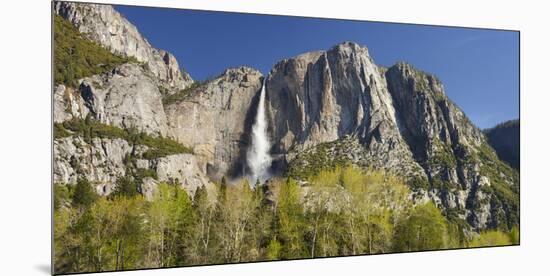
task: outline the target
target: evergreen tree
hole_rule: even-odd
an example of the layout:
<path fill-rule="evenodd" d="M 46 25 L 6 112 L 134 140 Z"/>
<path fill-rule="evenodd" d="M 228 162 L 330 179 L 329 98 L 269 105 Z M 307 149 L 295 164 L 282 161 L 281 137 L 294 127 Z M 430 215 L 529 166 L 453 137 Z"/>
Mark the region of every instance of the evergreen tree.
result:
<path fill-rule="evenodd" d="M 87 178 L 83 177 L 78 179 L 74 191 L 72 201 L 73 206 L 82 207 L 88 207 L 97 199 L 97 195 Z"/>
<path fill-rule="evenodd" d="M 193 238 L 197 223 L 197 215 L 193 207 L 191 198 L 189 196 L 186 191 L 177 186 L 173 186 L 174 192 L 175 192 L 171 217 L 171 224 L 175 229 L 173 235 L 175 236 L 174 253 L 173 259 L 174 261 L 174 265 L 186 265 L 193 264 L 192 261 L 191 254 L 193 254 Z"/>
<path fill-rule="evenodd" d="M 134 179 L 130 176 L 128 175 L 123 177 L 119 177 L 116 181 L 116 185 L 113 192 L 112 191 L 111 197 L 118 196 L 133 197 L 139 195 L 138 185 Z"/>

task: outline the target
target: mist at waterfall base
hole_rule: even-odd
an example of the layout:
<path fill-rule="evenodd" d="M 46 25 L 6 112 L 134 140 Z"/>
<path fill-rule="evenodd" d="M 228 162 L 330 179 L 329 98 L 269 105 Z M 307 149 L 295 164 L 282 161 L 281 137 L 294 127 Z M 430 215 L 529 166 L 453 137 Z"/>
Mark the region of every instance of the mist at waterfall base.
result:
<path fill-rule="evenodd" d="M 270 178 L 270 168 L 272 161 L 271 155 L 269 154 L 270 144 L 267 132 L 267 123 L 265 111 L 265 80 L 264 80 L 260 94 L 256 117 L 252 127 L 251 138 L 251 144 L 247 153 L 247 163 L 250 170 L 250 175 L 248 176 L 253 186 L 258 182 L 263 183 Z"/>

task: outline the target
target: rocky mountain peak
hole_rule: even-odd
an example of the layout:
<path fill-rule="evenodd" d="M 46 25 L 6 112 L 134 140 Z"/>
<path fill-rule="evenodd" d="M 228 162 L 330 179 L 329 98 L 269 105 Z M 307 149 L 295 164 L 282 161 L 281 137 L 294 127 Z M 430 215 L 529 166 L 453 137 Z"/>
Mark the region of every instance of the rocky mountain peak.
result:
<path fill-rule="evenodd" d="M 234 74 L 262 74 L 256 69 L 251 67 L 245 66 L 240 66 L 238 67 L 234 67 L 225 69 L 221 75 Z"/>
<path fill-rule="evenodd" d="M 140 33 L 137 28 L 111 6 L 107 5 L 69 2 L 54 2 L 54 12 L 70 22 L 78 28 L 79 32 L 108 49 L 114 54 L 136 58 L 140 62 L 147 64 L 147 67 L 152 74 L 161 81 L 166 88 L 176 90 L 185 88 L 191 85 L 193 81 L 187 72 L 181 70 L 175 57 L 171 54 L 165 51 L 154 48 Z"/>
<path fill-rule="evenodd" d="M 428 73 L 417 68 L 411 64 L 403 61 L 400 61 L 395 64 L 386 70 L 386 72 L 391 72 L 388 74 L 394 74 L 401 75 L 402 78 L 410 79 L 413 82 L 421 82 L 425 83 L 429 86 L 430 90 L 426 89 L 417 89 L 421 92 L 427 92 L 431 90 L 437 90 L 437 92 L 445 93 L 443 84 L 435 75 Z"/>
<path fill-rule="evenodd" d="M 264 78 L 261 72 L 253 68 L 245 66 L 241 66 L 239 67 L 226 69 L 221 75 L 216 78 L 217 79 L 227 81 L 240 81 L 241 85 L 245 86 L 249 84 L 250 78 L 255 79 L 259 77 Z"/>
<path fill-rule="evenodd" d="M 362 46 L 357 43 L 349 41 L 345 41 L 333 46 L 330 50 L 329 48 L 328 52 L 333 52 L 333 51 L 337 52 L 346 53 L 350 54 L 353 53 L 361 55 L 369 56 L 368 48 L 366 46 Z"/>

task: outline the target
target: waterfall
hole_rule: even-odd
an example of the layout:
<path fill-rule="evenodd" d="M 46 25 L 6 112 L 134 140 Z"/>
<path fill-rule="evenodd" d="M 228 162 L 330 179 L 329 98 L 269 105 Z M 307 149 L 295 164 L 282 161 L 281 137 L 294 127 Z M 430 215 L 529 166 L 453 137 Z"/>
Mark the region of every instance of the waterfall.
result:
<path fill-rule="evenodd" d="M 270 177 L 269 167 L 270 168 L 272 159 L 269 153 L 270 143 L 267 133 L 267 124 L 265 112 L 265 78 L 262 85 L 255 121 L 252 127 L 251 145 L 247 153 L 247 162 L 250 169 L 250 176 L 251 184 L 255 185 L 258 180 L 262 183 Z"/>

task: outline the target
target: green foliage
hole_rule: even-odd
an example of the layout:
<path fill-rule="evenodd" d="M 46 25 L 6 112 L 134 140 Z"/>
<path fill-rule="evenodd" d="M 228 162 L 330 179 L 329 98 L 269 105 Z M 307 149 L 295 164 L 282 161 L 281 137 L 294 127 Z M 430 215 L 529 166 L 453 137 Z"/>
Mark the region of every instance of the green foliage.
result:
<path fill-rule="evenodd" d="M 445 180 L 441 180 L 440 176 L 437 176 L 433 178 L 432 181 L 430 188 L 433 188 L 441 190 L 447 191 L 451 189 L 453 185 L 451 182 Z"/>
<path fill-rule="evenodd" d="M 281 185 L 277 199 L 276 222 L 276 228 L 277 236 L 281 244 L 282 249 L 279 257 L 282 259 L 288 259 L 304 257 L 306 256 L 305 246 L 303 242 L 304 215 L 302 206 L 300 203 L 300 192 L 299 187 L 296 181 L 290 178 L 288 178 L 286 182 L 281 183 Z"/>
<path fill-rule="evenodd" d="M 147 263 L 155 267 L 164 267 L 178 265 L 185 265 L 188 252 L 192 248 L 193 226 L 196 219 L 191 200 L 188 196 L 186 192 L 175 186 L 162 183 L 158 187 L 158 189 L 147 211 L 147 226 L 149 238 L 149 246 L 147 254 Z"/>
<path fill-rule="evenodd" d="M 405 217 L 407 211 L 410 207 L 410 203 L 408 199 L 409 190 L 402 180 L 391 175 L 388 175 L 381 171 L 370 171 L 367 173 L 353 167 L 346 167 L 341 172 L 342 185 L 346 189 L 346 193 L 350 199 L 345 206 L 343 217 L 347 226 L 343 230 L 349 241 L 345 252 L 349 254 L 371 253 L 383 253 L 391 251 L 393 233 L 397 223 Z"/>
<path fill-rule="evenodd" d="M 193 246 L 191 250 L 193 253 L 189 261 L 196 264 L 204 264 L 213 262 L 213 256 L 215 252 L 213 244 L 214 243 L 213 238 L 215 232 L 213 231 L 216 206 L 209 198 L 208 193 L 205 187 L 198 187 L 193 198 L 193 208 L 195 211 L 197 219 L 193 231 Z"/>
<path fill-rule="evenodd" d="M 453 168 L 456 167 L 457 163 L 454 152 L 449 144 L 444 143 L 440 140 L 436 138 L 432 141 L 436 149 L 429 161 L 431 165 L 438 165 L 449 168 Z"/>
<path fill-rule="evenodd" d="M 520 233 L 519 228 L 518 226 L 514 226 L 510 232 L 509 234 L 510 238 L 511 244 L 519 245 L 520 241 Z"/>
<path fill-rule="evenodd" d="M 87 229 L 83 230 L 83 235 L 85 242 L 83 248 L 91 261 L 91 266 L 86 271 L 122 270 L 141 266 L 141 253 L 145 246 L 141 239 L 143 237 L 144 227 L 141 217 L 143 213 L 144 203 L 143 199 L 139 197 L 120 197 L 115 200 L 108 200 L 104 198 L 99 199 L 90 209 L 89 214 L 90 218 L 86 223 Z"/>
<path fill-rule="evenodd" d="M 508 165 L 500 160 L 493 149 L 486 143 L 483 143 L 477 148 L 478 152 L 478 159 L 486 165 L 482 167 L 482 172 L 487 176 L 502 180 L 502 178 L 508 178 L 515 181 L 518 177 L 518 173 Z"/>
<path fill-rule="evenodd" d="M 58 123 L 54 123 L 54 128 L 53 132 L 54 136 L 54 139 L 58 139 L 67 137 L 71 136 L 71 133 L 64 128 L 62 124 Z"/>
<path fill-rule="evenodd" d="M 334 217 L 332 213 L 328 211 L 328 206 L 334 198 L 334 194 L 341 190 L 342 178 L 341 170 L 339 168 L 333 171 L 322 171 L 311 180 L 310 190 L 307 195 L 305 200 L 312 203 L 306 209 L 306 229 L 306 238 L 308 246 L 308 252 L 310 257 L 323 256 L 333 256 L 337 254 L 337 249 L 335 237 L 331 233 L 335 230 Z"/>
<path fill-rule="evenodd" d="M 175 93 L 171 95 L 165 96 L 162 100 L 163 105 L 166 106 L 176 103 L 180 102 L 189 96 L 193 91 L 194 90 L 200 86 L 202 84 L 199 82 L 194 82 L 194 83 L 190 85 L 190 86 Z"/>
<path fill-rule="evenodd" d="M 498 209 L 506 212 L 500 212 L 500 215 L 495 217 L 491 223 L 493 227 L 497 228 L 504 231 L 509 231 L 515 225 L 519 225 L 519 176 L 517 172 L 498 158 L 494 150 L 484 142 L 478 149 L 478 153 L 477 157 L 482 161 L 481 174 L 489 178 L 491 185 L 483 187 L 486 193 L 492 194 L 491 199 L 491 205 L 493 209 Z"/>
<path fill-rule="evenodd" d="M 516 226 L 510 232 L 498 231 L 483 232 L 470 241 L 465 232 L 469 226 L 452 210 L 447 210 L 448 221 L 432 202 L 414 206 L 409 198 L 410 190 L 400 178 L 379 170 L 362 170 L 352 165 L 321 170 L 306 182 L 298 182 L 293 179 L 274 179 L 266 185 L 251 187 L 247 180 L 232 183 L 224 179 L 222 184 L 197 188 L 192 198 L 177 185 L 159 183 L 153 197 L 147 201 L 137 193 L 136 180 L 130 175 L 120 179 L 113 196 L 87 200 L 94 191 L 84 178 L 73 190 L 61 185 L 55 187 L 57 207 L 54 216 L 55 273 L 82 272 L 240 262 L 381 253 L 514 244 L 519 243 L 519 231 Z M 135 170 L 134 175 L 153 177 L 152 172 Z M 72 203 L 66 198 L 73 193 Z"/>
<path fill-rule="evenodd" d="M 499 217 L 492 224 L 498 228 L 502 230 L 507 231 L 519 223 L 519 196 L 511 190 L 509 186 L 501 182 L 496 181 L 488 188 L 493 191 L 493 195 L 491 201 L 492 208 L 497 208 L 506 212 L 507 213 L 501 212 Z"/>
<path fill-rule="evenodd" d="M 72 197 L 72 193 L 68 185 L 60 184 L 56 183 L 53 187 L 54 188 L 53 192 L 54 200 L 54 210 L 57 210 L 56 211 L 61 207 L 68 205 L 70 202 Z"/>
<path fill-rule="evenodd" d="M 495 151 L 487 143 L 483 142 L 479 146 L 469 150 L 462 146 L 457 149 L 459 160 L 464 164 L 471 165 L 475 163 L 481 164 L 480 169 L 480 175 L 487 177 L 490 181 L 490 185 L 479 187 L 480 190 L 489 195 L 488 202 L 491 206 L 492 211 L 495 215 L 489 223 L 490 228 L 496 228 L 503 231 L 510 231 L 514 226 L 519 224 L 519 176 L 518 172 L 499 159 Z"/>
<path fill-rule="evenodd" d="M 410 215 L 397 226 L 394 238 L 394 250 L 399 252 L 404 251 L 417 251 L 439 249 L 447 248 L 447 242 L 448 242 L 446 221 L 437 207 L 433 203 L 429 202 L 422 205 L 418 205 L 412 209 Z"/>
<path fill-rule="evenodd" d="M 143 155 L 142 158 L 149 159 L 154 159 L 170 155 L 184 153 L 192 153 L 192 150 L 169 138 L 160 136 L 154 137 L 142 132 L 138 132 L 134 129 L 124 129 L 114 126 L 101 123 L 89 116 L 85 119 L 74 119 L 60 123 L 54 123 L 54 137 L 59 138 L 71 135 L 83 137 L 86 143 L 91 143 L 93 138 L 123 139 L 134 145 L 143 145 L 149 148 Z"/>
<path fill-rule="evenodd" d="M 99 138 L 106 138 L 113 139 L 117 138 L 126 139 L 128 135 L 126 131 L 120 128 L 114 126 L 103 124 L 98 121 L 94 120 L 89 116 L 87 116 L 86 119 L 80 119 L 74 118 L 71 120 L 66 121 L 62 123 L 54 123 L 54 137 L 63 136 L 61 137 L 74 136 L 82 136 L 87 143 L 91 143 L 92 138 L 98 137 Z M 56 133 L 59 130 L 61 134 Z"/>
<path fill-rule="evenodd" d="M 519 171 L 520 164 L 520 160 L 519 156 L 520 148 L 519 149 L 520 143 L 520 123 L 519 119 L 515 119 L 517 120 L 512 120 L 501 123 L 494 127 L 490 129 L 486 129 L 483 131 L 487 138 L 487 140 L 490 144 L 496 151 L 500 159 L 506 162 L 514 168 Z"/>
<path fill-rule="evenodd" d="M 110 195 L 112 197 L 122 196 L 125 197 L 133 197 L 138 195 L 140 190 L 140 188 L 134 179 L 130 176 L 123 176 L 125 177 L 120 177 L 116 180 L 116 184 L 114 190 Z"/>
<path fill-rule="evenodd" d="M 81 78 L 110 71 L 116 66 L 125 63 L 132 62 L 136 63 L 135 58 L 122 57 L 114 55 L 106 49 L 84 37 L 71 23 L 56 14 L 54 17 L 54 79 L 56 84 L 63 84 L 71 86 L 77 86 L 76 81 Z"/>
<path fill-rule="evenodd" d="M 259 253 L 260 243 L 263 237 L 261 231 L 254 231 L 259 227 L 258 220 L 261 210 L 262 194 L 254 191 L 245 179 L 237 184 L 225 187 L 223 193 L 219 193 L 219 198 L 214 226 L 216 230 L 216 240 L 220 250 L 217 250 L 217 258 L 226 263 L 231 262 L 241 262 L 244 260 L 252 261 L 258 259 Z"/>
<path fill-rule="evenodd" d="M 163 137 L 153 137 L 145 134 L 141 134 L 135 143 L 147 146 L 151 148 L 143 154 L 143 158 L 148 159 L 154 159 L 162 157 L 169 155 L 183 153 L 193 153 L 190 149 L 175 141 L 169 138 Z"/>
<path fill-rule="evenodd" d="M 338 166 L 343 166 L 349 163 L 349 161 L 345 155 L 341 154 L 335 154 L 335 153 L 344 151 L 347 144 L 340 141 L 322 143 L 301 153 L 296 159 L 289 164 L 289 169 L 287 172 L 287 176 L 297 179 L 304 180 L 316 175 L 323 170 L 329 170 Z"/>
<path fill-rule="evenodd" d="M 483 232 L 477 237 L 472 240 L 469 245 L 471 247 L 479 247 L 494 246 L 509 245 L 513 243 L 509 234 L 499 231 L 496 230 L 492 231 Z"/>
<path fill-rule="evenodd" d="M 97 195 L 89 181 L 85 178 L 79 178 L 75 187 L 72 199 L 73 206 L 88 207 L 97 199 Z"/>
<path fill-rule="evenodd" d="M 281 253 L 282 247 L 281 243 L 279 242 L 275 236 L 274 236 L 270 242 L 269 242 L 266 253 L 266 260 L 277 260 L 281 258 L 279 257 Z"/>
<path fill-rule="evenodd" d="M 408 180 L 407 183 L 412 190 L 428 190 L 430 186 L 430 185 L 429 181 L 425 178 L 419 176 L 415 176 Z"/>
<path fill-rule="evenodd" d="M 54 212 L 53 234 L 54 236 L 54 254 L 53 258 L 54 264 L 54 271 L 57 273 L 72 271 L 81 271 L 79 255 L 83 236 L 81 232 L 74 231 L 77 218 L 77 210 L 74 208 L 60 208 Z"/>
<path fill-rule="evenodd" d="M 448 220 L 446 225 L 447 231 L 447 244 L 446 248 L 463 248 L 467 246 L 468 239 L 464 232 L 470 227 L 465 221 L 458 219 L 452 219 Z"/>
<path fill-rule="evenodd" d="M 158 176 L 157 172 L 153 169 L 147 168 L 149 169 L 138 168 L 137 170 L 136 168 L 135 178 L 140 180 L 147 177 L 150 177 L 156 180 L 158 180 Z"/>

